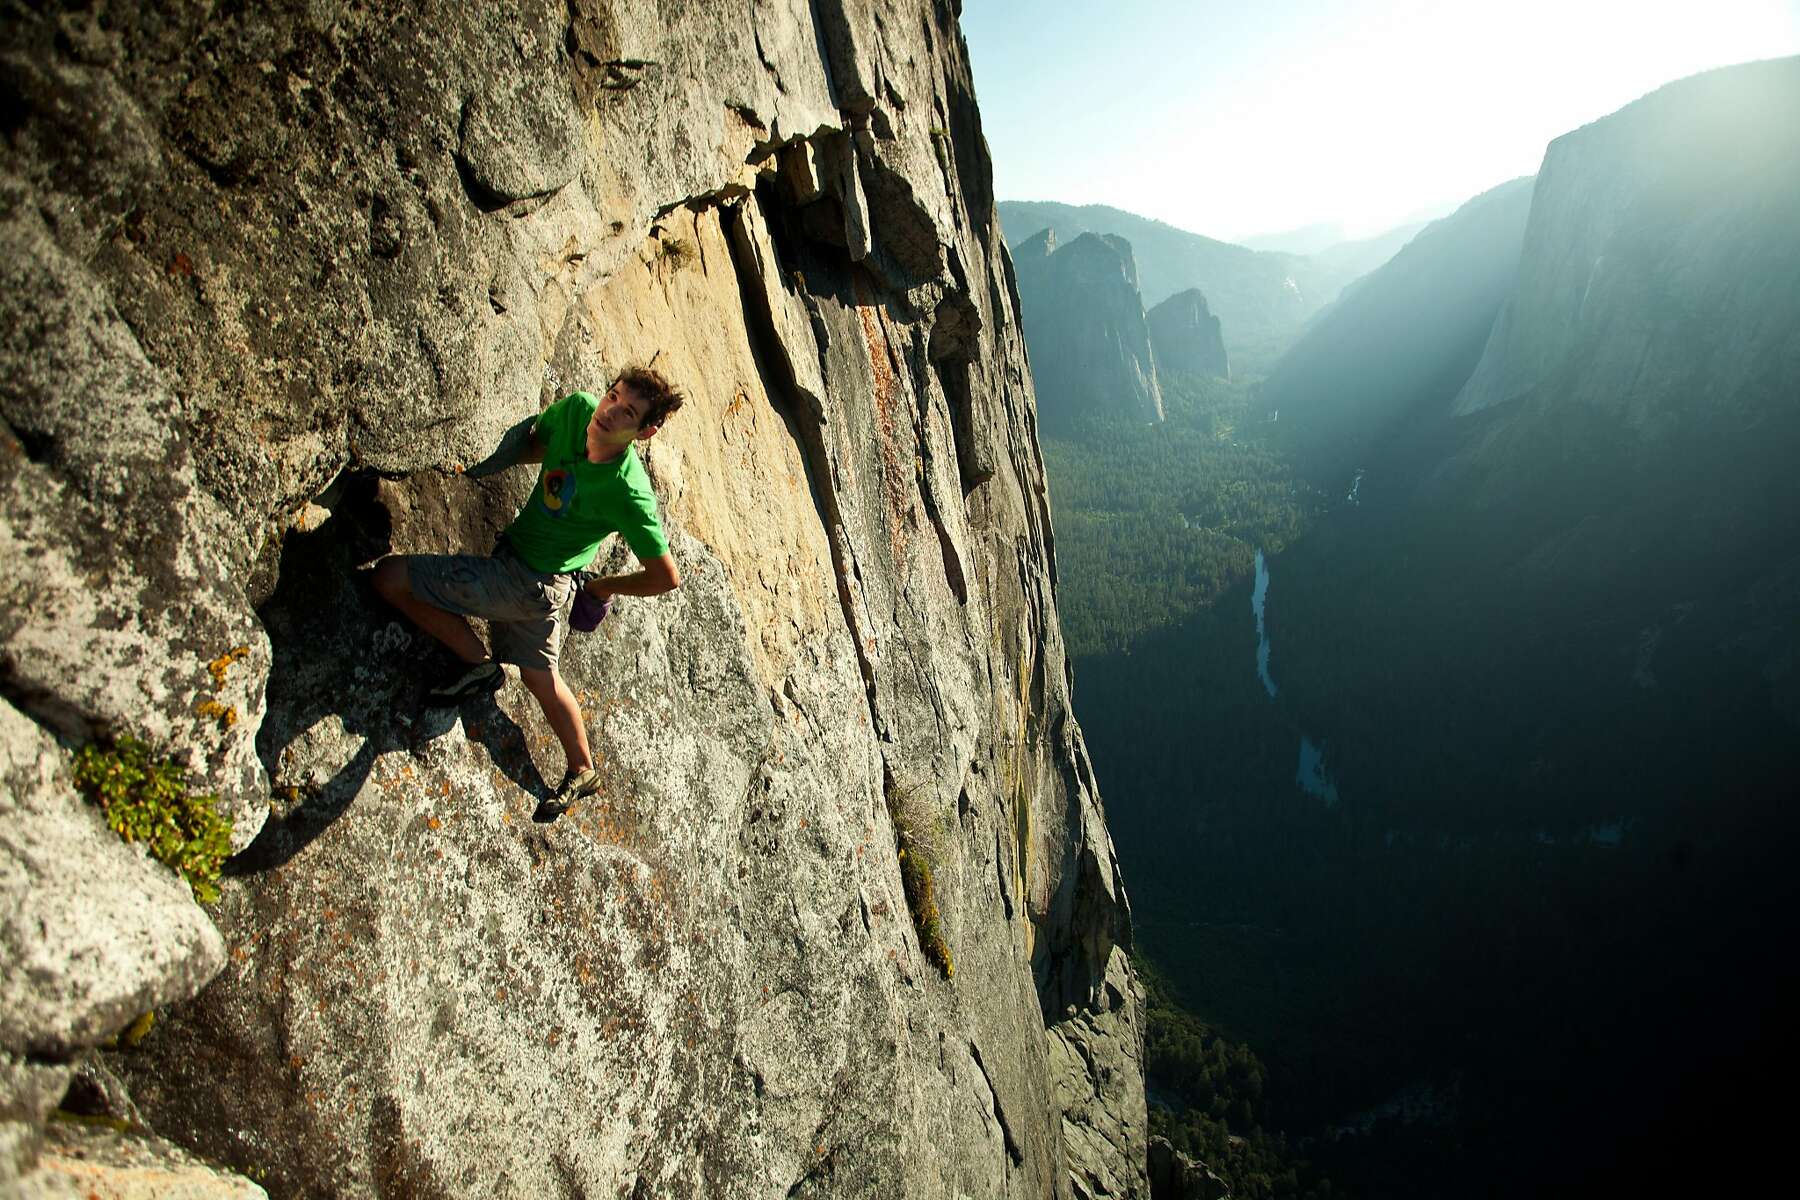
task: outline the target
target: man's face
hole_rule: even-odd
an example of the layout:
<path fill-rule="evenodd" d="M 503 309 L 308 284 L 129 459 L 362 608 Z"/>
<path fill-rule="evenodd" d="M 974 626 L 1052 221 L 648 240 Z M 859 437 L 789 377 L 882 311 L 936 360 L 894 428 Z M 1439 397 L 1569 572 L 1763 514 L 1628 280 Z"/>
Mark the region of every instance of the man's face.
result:
<path fill-rule="evenodd" d="M 643 418 L 649 403 L 637 390 L 622 382 L 615 382 L 600 400 L 586 431 L 586 441 L 589 458 L 595 461 L 616 455 L 619 449 L 633 441 L 647 439 L 655 433 L 658 426 L 642 427 Z"/>

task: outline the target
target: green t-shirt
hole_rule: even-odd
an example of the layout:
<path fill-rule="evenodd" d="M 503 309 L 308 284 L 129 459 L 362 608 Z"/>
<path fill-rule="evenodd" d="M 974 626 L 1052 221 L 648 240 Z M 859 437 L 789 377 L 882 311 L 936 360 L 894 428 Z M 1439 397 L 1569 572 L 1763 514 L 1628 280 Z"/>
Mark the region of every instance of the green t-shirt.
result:
<path fill-rule="evenodd" d="M 618 531 L 642 562 L 668 553 L 668 544 L 658 518 L 654 492 L 633 447 L 608 463 L 592 463 L 586 458 L 586 427 L 599 404 L 592 395 L 576 391 L 544 410 L 534 428 L 546 454 L 533 493 L 505 533 L 510 543 L 526 564 L 543 573 L 571 572 L 589 565 L 606 535 Z"/>

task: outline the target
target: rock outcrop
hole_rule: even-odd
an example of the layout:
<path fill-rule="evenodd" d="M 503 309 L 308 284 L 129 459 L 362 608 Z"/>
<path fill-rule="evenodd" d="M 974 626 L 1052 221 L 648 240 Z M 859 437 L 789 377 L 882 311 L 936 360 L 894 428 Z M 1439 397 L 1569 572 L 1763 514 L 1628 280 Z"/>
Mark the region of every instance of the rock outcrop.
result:
<path fill-rule="evenodd" d="M 1140 422 L 1160 422 L 1163 418 L 1162 398 L 1130 244 L 1120 237 L 1084 234 L 1061 246 L 1047 229 L 1021 246 L 1017 261 L 1018 286 L 1041 420 L 1047 429 L 1067 429 L 1082 417 L 1095 415 Z"/>
<path fill-rule="evenodd" d="M 1791 199 L 1800 181 L 1800 136 L 1787 121 L 1767 119 L 1800 105 L 1800 57 L 1720 69 L 1673 83 L 1549 145 L 1535 188 L 1516 278 L 1479 361 L 1453 404 L 1465 436 L 1432 481 L 1447 494 L 1465 493 L 1493 513 L 1530 513 L 1554 505 L 1553 516 L 1529 522 L 1521 569 L 1544 586 L 1563 587 L 1570 575 L 1598 586 L 1669 586 L 1684 577 L 1724 579 L 1760 576 L 1793 553 L 1791 530 L 1775 517 L 1800 499 L 1792 464 L 1800 428 L 1794 381 L 1800 369 L 1800 228 Z"/>
<path fill-rule="evenodd" d="M 1156 361 L 1161 369 L 1226 379 L 1230 379 L 1230 369 L 1219 317 L 1211 312 L 1204 295 L 1197 289 L 1189 289 L 1169 297 L 1151 309 L 1146 316 Z"/>
<path fill-rule="evenodd" d="M 219 934 L 193 901 L 186 885 L 124 844 L 75 793 L 56 740 L 7 702 L 0 700 L 0 959 L 6 967 L 0 975 L 0 1184 L 16 1176 L 36 1158 L 45 1118 L 66 1092 L 82 1049 L 100 1042 L 156 1006 L 188 999 L 223 966 L 225 951 Z"/>
<path fill-rule="evenodd" d="M 1209 1166 L 1179 1151 L 1166 1138 L 1156 1137 L 1149 1142 L 1149 1171 L 1151 1195 L 1155 1200 L 1225 1200 L 1230 1194 L 1224 1182 Z"/>
<path fill-rule="evenodd" d="M 50 1126 L 39 1168 L 22 1185 L 17 1200 L 171 1200 L 268 1200 L 266 1191 L 248 1178 L 224 1170 L 165 1140 L 150 1135 L 117 1130 L 106 1125 L 61 1121 Z"/>
<path fill-rule="evenodd" d="M 1004 1196 L 1145 1195 L 1140 1001 L 1129 961 L 1130 915 L 1069 693 L 1031 381 L 967 58 L 952 6 L 863 0 L 689 6 L 669 22 L 597 0 L 511 6 L 122 7 L 14 17 L 0 46 L 8 157 L 0 169 L 1 671 L 7 738 L 6 942 L 5 1176 L 28 1170 L 76 1057 L 148 1007 L 155 1028 L 108 1059 L 157 1135 L 289 1195 Z M 457 474 L 521 417 L 634 361 L 651 361 L 691 397 L 647 455 L 685 585 L 669 597 L 631 602 L 563 652 L 607 781 L 601 796 L 546 829 L 527 816 L 563 764 L 537 708 L 516 684 L 457 715 L 417 705 L 431 651 L 368 587 L 363 568 L 383 553 L 483 550 L 530 484 L 521 471 L 476 483 Z M 209 922 L 171 875 L 113 841 L 58 775 L 63 745 L 125 732 L 171 751 L 234 818 L 235 872 Z M 953 974 L 930 963 L 898 871 L 900 846 L 929 862 Z M 131 896 L 142 910 L 122 936 L 91 922 Z M 47 866 L 77 842 L 99 867 Z"/>

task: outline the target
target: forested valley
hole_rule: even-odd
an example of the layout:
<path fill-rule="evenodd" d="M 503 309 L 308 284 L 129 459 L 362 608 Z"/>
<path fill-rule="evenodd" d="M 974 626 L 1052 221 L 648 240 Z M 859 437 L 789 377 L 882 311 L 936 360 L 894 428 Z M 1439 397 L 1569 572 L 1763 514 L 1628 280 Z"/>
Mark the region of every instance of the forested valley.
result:
<path fill-rule="evenodd" d="M 1088 424 L 1077 438 L 1046 440 L 1065 624 L 1075 662 L 1077 712 L 1091 746 L 1152 980 L 1148 1074 L 1154 1130 L 1198 1154 L 1241 1196 L 1575 1194 L 1650 1170 L 1642 1149 L 1659 1138 L 1755 1136 L 1769 1112 L 1728 1102 L 1760 1055 L 1790 1062 L 1792 1043 L 1777 1015 L 1796 997 L 1777 937 L 1798 907 L 1785 849 L 1797 820 L 1785 797 L 1800 760 L 1754 669 L 1713 650 L 1787 592 L 1735 592 L 1717 556 L 1587 573 L 1547 601 L 1541 581 L 1504 569 L 1565 508 L 1607 487 L 1646 521 L 1664 520 L 1726 460 L 1776 479 L 1778 438 L 1644 467 L 1604 456 L 1598 431 L 1568 431 L 1589 450 L 1571 465 L 1546 464 L 1529 505 L 1485 512 L 1465 503 L 1416 504 L 1421 467 L 1490 432 L 1479 419 L 1435 440 L 1400 439 L 1349 500 L 1350 481 L 1307 483 L 1296 474 L 1280 423 L 1259 418 L 1255 383 L 1165 379 L 1166 427 Z M 1269 564 L 1270 693 L 1258 675 L 1252 577 L 1259 548 Z M 1323 757 L 1308 787 L 1302 739 Z M 1579 1144 L 1545 1131 L 1580 1128 Z"/>
<path fill-rule="evenodd" d="M 1045 437 L 1043 446 L 1051 482 L 1061 577 L 1063 630 L 1073 657 L 1123 653 L 1149 632 L 1173 627 L 1207 607 L 1250 572 L 1258 548 L 1276 552 L 1298 538 L 1321 505 L 1321 496 L 1298 480 L 1272 442 L 1269 422 L 1252 415 L 1254 385 L 1164 372 L 1161 380 L 1167 418 L 1161 425 L 1123 421 L 1098 411 L 1087 414 L 1069 435 Z"/>

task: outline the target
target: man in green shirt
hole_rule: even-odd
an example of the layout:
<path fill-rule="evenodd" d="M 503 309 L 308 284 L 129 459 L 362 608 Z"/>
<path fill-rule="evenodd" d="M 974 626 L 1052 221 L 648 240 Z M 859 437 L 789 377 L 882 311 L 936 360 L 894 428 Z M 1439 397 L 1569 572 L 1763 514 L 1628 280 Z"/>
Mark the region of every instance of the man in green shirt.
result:
<path fill-rule="evenodd" d="M 491 555 L 394 555 L 379 561 L 373 583 L 382 596 L 461 659 L 464 668 L 428 693 L 426 702 L 449 705 L 497 690 L 505 682 L 500 662 L 513 663 L 564 748 L 568 769 L 556 794 L 539 804 L 534 820 L 551 821 L 600 786 L 580 709 L 556 667 L 579 572 L 593 561 L 605 536 L 619 532 L 638 558 L 641 569 L 635 573 L 590 579 L 584 585 L 592 601 L 607 603 L 616 595 L 653 596 L 676 588 L 681 580 L 658 518 L 655 497 L 632 444 L 650 439 L 684 400 L 657 372 L 635 367 L 622 372 L 602 397 L 574 392 L 510 431 L 495 454 L 467 473 L 476 478 L 522 461 L 542 463 L 535 488 Z M 487 619 L 494 647 L 492 656 L 465 618 Z"/>

